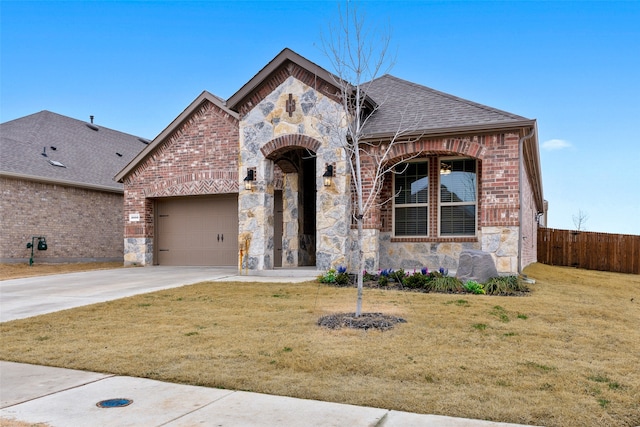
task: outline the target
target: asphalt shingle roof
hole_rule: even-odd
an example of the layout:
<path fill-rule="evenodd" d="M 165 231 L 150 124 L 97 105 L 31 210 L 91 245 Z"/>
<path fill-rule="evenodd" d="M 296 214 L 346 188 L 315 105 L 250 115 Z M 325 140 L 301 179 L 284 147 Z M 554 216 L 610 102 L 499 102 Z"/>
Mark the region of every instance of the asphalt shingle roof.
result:
<path fill-rule="evenodd" d="M 146 145 L 140 138 L 135 136 L 47 111 L 42 111 L 34 114 L 0 124 L 0 174 L 15 175 L 74 185 L 118 190 L 122 190 L 122 184 L 113 180 L 114 176 L 132 160 Z M 52 165 L 51 161 L 62 163 L 64 167 Z"/>
<path fill-rule="evenodd" d="M 366 123 L 363 131 L 366 136 L 383 135 L 396 132 L 400 129 L 404 132 L 422 132 L 426 133 L 444 131 L 448 129 L 459 129 L 499 127 L 514 125 L 531 120 L 526 118 L 467 100 L 389 75 L 385 75 L 364 85 L 367 95 L 378 104 L 378 108 Z"/>

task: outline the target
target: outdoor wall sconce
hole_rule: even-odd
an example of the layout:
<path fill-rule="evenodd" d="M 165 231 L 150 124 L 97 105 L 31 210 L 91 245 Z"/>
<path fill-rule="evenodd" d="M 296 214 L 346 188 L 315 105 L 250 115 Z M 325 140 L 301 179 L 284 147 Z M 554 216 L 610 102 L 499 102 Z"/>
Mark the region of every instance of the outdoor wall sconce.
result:
<path fill-rule="evenodd" d="M 251 190 L 252 188 L 252 184 L 254 180 L 254 170 L 252 169 L 248 169 L 247 171 L 247 175 L 244 179 L 244 183 L 246 191 L 247 190 Z"/>
<path fill-rule="evenodd" d="M 327 187 L 331 186 L 332 182 L 333 174 L 333 165 L 329 164 L 326 164 L 326 169 L 323 175 L 324 186 Z"/>
<path fill-rule="evenodd" d="M 37 247 L 38 250 L 42 251 L 46 251 L 48 247 L 46 242 L 46 238 L 43 236 L 33 236 L 32 241 L 27 243 L 26 247 L 28 248 L 26 249 L 31 249 L 31 257 L 29 261 L 29 265 L 32 266 L 34 261 L 33 262 L 34 252 L 35 240 L 38 240 Z"/>
<path fill-rule="evenodd" d="M 452 166 L 448 164 L 444 163 L 441 163 L 440 172 L 441 175 L 447 175 L 451 173 L 452 171 Z"/>

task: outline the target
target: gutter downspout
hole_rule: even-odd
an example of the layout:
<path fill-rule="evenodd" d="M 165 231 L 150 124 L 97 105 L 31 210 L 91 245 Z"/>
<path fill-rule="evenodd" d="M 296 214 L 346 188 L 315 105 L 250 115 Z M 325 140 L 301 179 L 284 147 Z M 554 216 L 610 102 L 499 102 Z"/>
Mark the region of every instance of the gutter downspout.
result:
<path fill-rule="evenodd" d="M 535 125 L 528 134 L 519 139 L 519 228 L 518 245 L 517 270 L 519 275 L 523 274 L 522 273 L 521 261 L 522 259 L 522 242 L 523 238 L 522 233 L 522 221 L 523 215 L 522 211 L 523 199 L 522 187 L 523 179 L 523 171 L 524 167 L 523 148 L 524 141 L 533 137 L 535 133 Z"/>

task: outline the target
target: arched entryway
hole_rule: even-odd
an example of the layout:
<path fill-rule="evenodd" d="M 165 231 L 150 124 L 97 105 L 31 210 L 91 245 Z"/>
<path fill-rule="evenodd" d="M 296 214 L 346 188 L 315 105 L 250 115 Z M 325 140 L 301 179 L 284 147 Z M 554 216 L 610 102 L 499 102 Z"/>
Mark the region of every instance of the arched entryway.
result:
<path fill-rule="evenodd" d="M 274 220 L 274 267 L 291 267 L 316 266 L 316 208 L 317 202 L 316 157 L 315 153 L 306 148 L 298 146 L 289 146 L 278 149 L 266 157 L 272 161 L 282 173 L 282 184 L 277 187 L 274 192 L 273 216 Z"/>

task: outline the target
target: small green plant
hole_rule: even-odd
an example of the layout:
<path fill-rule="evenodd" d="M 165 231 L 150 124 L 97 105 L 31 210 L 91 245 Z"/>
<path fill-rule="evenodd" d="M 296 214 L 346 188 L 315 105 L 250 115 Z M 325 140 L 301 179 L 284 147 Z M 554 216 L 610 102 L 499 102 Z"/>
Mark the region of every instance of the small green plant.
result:
<path fill-rule="evenodd" d="M 485 291 L 483 285 L 477 282 L 478 281 L 468 280 L 463 286 L 466 291 L 470 293 L 477 294 L 485 294 Z"/>
<path fill-rule="evenodd" d="M 547 372 L 556 370 L 558 368 L 551 366 L 540 364 L 533 362 L 529 362 L 531 361 L 527 362 L 526 361 L 525 365 L 531 367 Z"/>
<path fill-rule="evenodd" d="M 466 300 L 462 299 L 458 299 L 458 300 L 449 301 L 444 304 L 448 304 L 446 305 L 454 304 L 458 306 L 469 306 L 469 302 Z"/>
<path fill-rule="evenodd" d="M 601 398 L 599 398 L 598 401 L 599 405 L 603 408 L 606 408 L 610 402 L 611 401 Z"/>
<path fill-rule="evenodd" d="M 592 376 L 588 377 L 589 380 L 600 383 L 607 383 L 610 381 L 606 376 L 598 375 L 594 375 L 596 376 Z"/>
<path fill-rule="evenodd" d="M 191 336 L 198 335 L 198 332 L 194 331 L 186 333 L 183 335 L 187 336 Z"/>
<path fill-rule="evenodd" d="M 473 325 L 473 328 L 481 331 L 485 330 L 487 327 L 487 325 L 482 323 L 478 323 Z"/>
<path fill-rule="evenodd" d="M 505 309 L 500 306 L 494 306 L 491 312 L 489 313 L 499 318 L 502 322 L 506 323 L 510 321 L 509 317 Z"/>
<path fill-rule="evenodd" d="M 621 384 L 615 381 L 613 381 L 607 377 L 602 375 L 596 375 L 588 377 L 589 380 L 600 383 L 607 383 L 610 390 L 618 390 L 622 388 Z"/>
<path fill-rule="evenodd" d="M 290 347 L 284 347 L 283 350 L 283 352 L 291 352 L 294 350 Z"/>
<path fill-rule="evenodd" d="M 528 319 L 528 316 L 524 314 L 520 313 L 518 313 L 517 318 L 520 319 L 524 320 Z"/>
<path fill-rule="evenodd" d="M 322 283 L 328 284 L 332 284 L 336 282 L 336 277 L 337 273 L 335 269 L 331 269 L 322 275 L 318 277 L 318 280 Z"/>
<path fill-rule="evenodd" d="M 380 275 L 378 279 L 378 285 L 383 287 L 388 285 L 389 281 L 389 280 L 388 276 L 386 276 Z"/>

